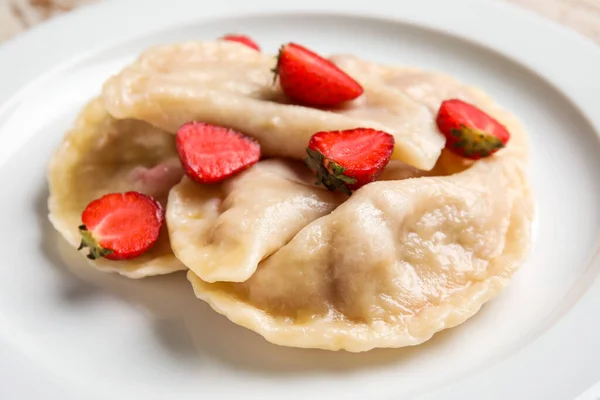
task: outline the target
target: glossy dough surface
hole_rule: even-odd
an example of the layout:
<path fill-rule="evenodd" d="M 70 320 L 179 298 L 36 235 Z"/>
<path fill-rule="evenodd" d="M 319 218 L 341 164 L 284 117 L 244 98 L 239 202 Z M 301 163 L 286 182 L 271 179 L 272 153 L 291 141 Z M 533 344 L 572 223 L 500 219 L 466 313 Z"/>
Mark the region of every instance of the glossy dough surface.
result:
<path fill-rule="evenodd" d="M 359 352 L 379 347 L 399 347 L 419 344 L 429 339 L 438 331 L 458 325 L 473 315 L 507 285 L 513 273 L 526 258 L 530 246 L 533 203 L 526 173 L 528 162 L 528 141 L 519 122 L 480 92 L 443 75 L 397 68 L 394 74 L 384 76 L 429 108 L 449 97 L 458 97 L 474 103 L 506 124 L 513 134 L 507 147 L 492 157 L 473 163 L 445 154 L 434 169 L 441 177 L 389 164 L 382 181 L 364 186 L 332 212 L 309 223 L 286 244 L 260 262 L 255 273 L 246 282 L 205 282 L 192 271 L 187 273 L 197 296 L 234 322 L 257 332 L 273 343 L 288 346 Z M 369 68 L 371 64 L 349 57 L 343 57 L 345 67 L 351 69 Z"/>
<path fill-rule="evenodd" d="M 369 127 L 381 129 L 395 136 L 396 146 L 392 157 L 427 171 L 433 167 L 446 141 L 437 130 L 432 111 L 406 94 L 383 81 L 378 73 L 366 71 L 356 78 L 363 85 L 365 92 L 358 101 L 351 102 L 341 108 L 328 111 L 289 104 L 278 85 L 274 84 L 272 69 L 276 64 L 275 57 L 258 52 L 238 43 L 222 42 L 193 42 L 155 47 L 142 54 L 137 61 L 106 82 L 103 91 L 105 104 L 110 113 L 117 118 L 134 118 L 143 120 L 170 132 L 175 132 L 184 123 L 193 119 L 234 128 L 256 138 L 261 144 L 263 153 L 268 156 L 292 157 L 299 159 L 305 157 L 305 148 L 311 136 L 317 131 Z"/>
<path fill-rule="evenodd" d="M 77 118 L 72 129 L 68 132 L 50 162 L 48 174 L 50 195 L 48 203 L 50 221 L 72 246 L 77 247 L 82 239 L 77 228 L 81 223 L 81 214 L 89 202 L 111 192 L 138 191 L 155 197 L 165 206 L 169 189 L 180 181 L 182 175 L 181 166 L 177 157 L 173 136 L 140 121 L 128 120 L 116 120 L 108 114 L 99 99 L 94 99 L 87 104 Z M 103 259 L 88 261 L 103 271 L 116 272 L 134 279 L 186 269 L 173 254 L 165 226 L 156 244 L 145 254 L 132 260 L 112 261 Z"/>

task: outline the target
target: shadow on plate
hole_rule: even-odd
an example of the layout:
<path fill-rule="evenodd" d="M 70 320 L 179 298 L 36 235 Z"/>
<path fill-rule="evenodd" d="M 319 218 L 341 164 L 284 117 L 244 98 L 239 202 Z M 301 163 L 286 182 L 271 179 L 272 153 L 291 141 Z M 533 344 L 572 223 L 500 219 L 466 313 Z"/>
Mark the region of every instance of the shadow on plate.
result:
<path fill-rule="evenodd" d="M 82 255 L 69 245 L 52 226 L 47 217 L 48 188 L 44 188 L 38 195 L 36 206 L 42 238 L 40 245 L 45 255 L 65 281 L 64 288 L 59 292 L 66 302 L 79 307 L 85 307 L 86 302 L 96 296 L 110 294 L 145 313 L 150 321 L 158 342 L 178 361 L 188 363 L 199 362 L 206 357 L 225 364 L 230 368 L 241 369 L 251 373 L 269 372 L 282 374 L 324 370 L 335 372 L 346 372 L 363 368 L 371 368 L 393 363 L 406 363 L 426 352 L 434 351 L 456 334 L 455 330 L 442 331 L 424 345 L 395 349 L 376 349 L 365 353 L 334 352 L 322 350 L 290 348 L 273 345 L 254 332 L 234 324 L 213 310 L 204 302 L 196 298 L 184 272 L 138 280 L 132 280 L 118 275 L 101 272 L 90 266 Z"/>

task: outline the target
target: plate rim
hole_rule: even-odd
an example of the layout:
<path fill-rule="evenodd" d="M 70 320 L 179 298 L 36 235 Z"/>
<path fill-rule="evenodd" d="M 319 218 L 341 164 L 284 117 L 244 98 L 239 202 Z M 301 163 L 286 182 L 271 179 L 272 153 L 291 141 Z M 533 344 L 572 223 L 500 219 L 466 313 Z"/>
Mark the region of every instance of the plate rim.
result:
<path fill-rule="evenodd" d="M 596 134 L 600 135 L 600 110 L 593 104 L 600 94 L 600 88 L 582 84 L 586 77 L 593 81 L 595 71 L 600 70 L 600 47 L 588 38 L 530 12 L 501 2 L 473 0 L 426 0 L 414 1 L 372 0 L 367 3 L 359 0 L 345 0 L 343 13 L 335 5 L 317 0 L 273 4 L 268 0 L 255 0 L 251 3 L 239 0 L 211 4 L 208 10 L 195 0 L 170 0 L 170 7 L 165 8 L 163 0 L 112 0 L 87 6 L 42 24 L 0 45 L 0 64 L 7 73 L 0 74 L 0 116 L 18 102 L 20 98 L 35 87 L 36 81 L 51 72 L 65 67 L 105 48 L 181 24 L 198 23 L 219 17 L 298 12 L 315 12 L 336 15 L 353 15 L 370 16 L 423 27 L 462 39 L 498 53 L 527 68 L 566 96 L 589 122 Z M 600 372 L 594 374 L 592 360 L 600 361 L 600 324 L 590 323 L 589 312 L 600 309 L 600 279 L 594 279 L 574 306 L 547 331 L 516 353 L 470 377 L 421 397 L 429 399 L 446 398 L 475 398 L 484 391 L 499 397 L 508 387 L 519 381 L 528 394 L 548 398 L 553 394 L 549 376 L 578 383 L 580 393 L 600 379 Z M 14 383 L 31 374 L 29 365 L 23 356 L 0 335 L 0 357 L 11 361 L 10 382 Z M 66 398 L 76 398 L 77 393 L 72 393 L 53 379 L 51 375 L 40 378 L 34 383 L 14 390 L 28 390 L 27 397 L 33 393 L 57 393 Z M 600 245 L 597 246 L 588 264 L 587 270 L 600 269 Z M 43 61 L 32 63 L 29 54 L 42 54 Z M 8 385 L 2 385 L 0 393 L 15 394 Z M 566 368 L 553 360 L 571 360 Z M 0 317 L 0 334 L 8 324 Z M 50 52 L 45 48 L 48 41 L 55 44 Z M 515 42 L 515 37 L 526 36 L 528 40 Z M 569 61 L 569 72 L 565 72 L 565 60 Z M 581 360 L 589 360 L 591 365 L 581 365 Z M 86 44 L 95 41 L 91 51 Z M 146 13 L 138 13 L 143 4 Z M 543 46 L 550 38 L 552 46 Z M 505 34 L 510 25 L 511 35 Z M 582 368 L 571 368 L 575 364 Z"/>

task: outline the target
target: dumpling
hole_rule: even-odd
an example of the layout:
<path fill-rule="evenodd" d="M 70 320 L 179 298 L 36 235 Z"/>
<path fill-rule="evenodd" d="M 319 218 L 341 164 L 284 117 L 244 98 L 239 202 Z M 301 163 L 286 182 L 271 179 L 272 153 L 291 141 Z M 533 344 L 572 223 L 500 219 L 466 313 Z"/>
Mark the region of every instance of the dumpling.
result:
<path fill-rule="evenodd" d="M 273 159 L 260 162 L 244 172 L 218 185 L 202 185 L 185 178 L 170 191 L 166 216 L 172 247 L 177 258 L 204 280 L 208 282 L 221 281 L 246 281 L 256 270 L 258 263 L 291 240 L 297 232 L 316 219 L 333 211 L 344 199 L 343 195 L 330 192 L 323 188 L 314 186 L 314 177 L 301 162 Z"/>
<path fill-rule="evenodd" d="M 170 132 L 175 132 L 185 122 L 196 120 L 231 127 L 256 138 L 260 142 L 264 155 L 302 159 L 306 154 L 305 149 L 311 136 L 317 131 L 369 127 L 383 130 L 393 135 L 396 142 L 393 158 L 423 170 L 430 170 L 435 164 L 445 143 L 434 122 L 432 111 L 393 86 L 381 82 L 377 75 L 362 73 L 357 78 L 366 91 L 360 98 L 337 109 L 323 110 L 289 104 L 278 85 L 274 85 L 272 69 L 276 63 L 275 57 L 258 52 L 237 43 L 220 41 L 216 42 L 193 42 L 155 47 L 142 54 L 138 60 L 107 81 L 102 90 L 107 110 L 116 118 L 133 118 L 145 121 Z"/>
<path fill-rule="evenodd" d="M 81 214 L 89 202 L 110 192 L 138 191 L 155 197 L 165 206 L 169 189 L 181 180 L 182 170 L 177 155 L 173 136 L 143 122 L 131 120 L 116 120 L 107 113 L 101 100 L 97 98 L 88 103 L 77 118 L 72 129 L 68 132 L 50 161 L 48 175 L 50 196 L 48 201 L 50 221 L 72 246 L 77 247 L 81 239 L 78 228 L 81 223 Z M 118 273 L 133 278 L 171 273 L 186 268 L 175 257 L 171 249 L 167 231 L 165 226 L 156 244 L 145 254 L 133 260 L 115 261 L 103 259 L 87 260 L 101 270 Z"/>
<path fill-rule="evenodd" d="M 333 350 L 364 351 L 377 347 L 398 347 L 423 343 L 436 332 L 459 324 L 477 312 L 482 305 L 499 293 L 526 255 L 530 240 L 531 208 L 526 198 L 529 194 L 522 172 L 516 163 L 504 166 L 500 160 L 481 162 L 464 172 L 450 177 L 434 177 L 373 183 L 360 190 L 332 213 L 308 225 L 289 243 L 262 262 L 254 275 L 244 283 L 206 283 L 190 271 L 188 275 L 198 297 L 236 323 L 258 332 L 271 342 L 282 345 Z"/>
<path fill-rule="evenodd" d="M 531 243 L 531 225 L 533 217 L 533 198 L 527 178 L 528 154 L 526 135 L 516 118 L 501 109 L 479 91 L 461 87 L 469 99 L 507 125 L 513 136 L 508 146 L 491 157 L 472 163 L 450 156 L 440 158 L 439 169 L 451 174 L 447 176 L 423 176 L 401 180 L 390 179 L 365 185 L 331 213 L 308 224 L 286 244 L 260 263 L 257 270 L 247 281 L 239 283 L 223 282 L 207 283 L 190 270 L 187 275 L 197 296 L 235 323 L 257 332 L 273 343 L 286 346 L 360 352 L 379 347 L 399 347 L 419 344 L 430 339 L 438 331 L 459 325 L 477 312 L 483 304 L 496 296 L 508 283 L 513 273 L 526 259 Z M 420 79 L 444 79 L 437 75 L 426 72 Z"/>

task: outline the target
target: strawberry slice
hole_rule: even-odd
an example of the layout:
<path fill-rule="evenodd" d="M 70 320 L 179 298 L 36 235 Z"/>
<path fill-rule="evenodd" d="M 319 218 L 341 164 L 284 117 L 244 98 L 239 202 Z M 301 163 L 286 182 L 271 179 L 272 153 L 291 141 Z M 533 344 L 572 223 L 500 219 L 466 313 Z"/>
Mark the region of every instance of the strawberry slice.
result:
<path fill-rule="evenodd" d="M 472 104 L 456 99 L 452 99 L 442 102 L 436 120 L 438 128 L 446 138 L 446 148 L 455 153 L 465 158 L 476 160 L 490 156 L 505 146 L 510 138 L 510 134 L 506 127 L 489 115 Z"/>
<path fill-rule="evenodd" d="M 261 50 L 259 45 L 252 39 L 248 36 L 240 34 L 229 34 L 225 35 L 221 38 L 222 40 L 231 41 L 237 42 L 245 45 L 255 50 L 259 51 Z"/>
<path fill-rule="evenodd" d="M 112 260 L 121 260 L 134 258 L 139 256 L 151 248 L 158 239 L 164 219 L 164 210 L 160 203 L 151 197 L 138 192 L 131 191 L 124 193 L 111 193 L 89 203 L 81 215 L 83 225 L 78 226 L 82 239 L 78 250 L 89 248 L 88 258 L 93 260 L 102 257 Z"/>
<path fill-rule="evenodd" d="M 317 172 L 317 184 L 322 184 L 331 191 L 338 190 L 348 195 L 368 183 L 375 181 L 388 163 L 394 148 L 394 137 L 388 133 L 368 128 L 358 128 L 350 130 L 318 132 L 311 137 L 307 150 L 308 156 L 305 161 L 309 168 Z"/>
<path fill-rule="evenodd" d="M 289 43 L 282 46 L 279 52 L 274 79 L 279 79 L 282 90 L 289 98 L 301 104 L 316 107 L 330 107 L 338 105 L 343 102 L 352 100 L 362 95 L 364 90 L 361 85 L 333 63 L 302 46 L 294 43 Z"/>
<path fill-rule="evenodd" d="M 200 183 L 206 184 L 219 182 L 251 166 L 259 161 L 261 154 L 260 145 L 254 140 L 234 130 L 219 126 L 198 122 L 190 122 L 183 125 L 178 131 L 176 137 L 176 145 L 180 160 L 188 177 Z"/>

